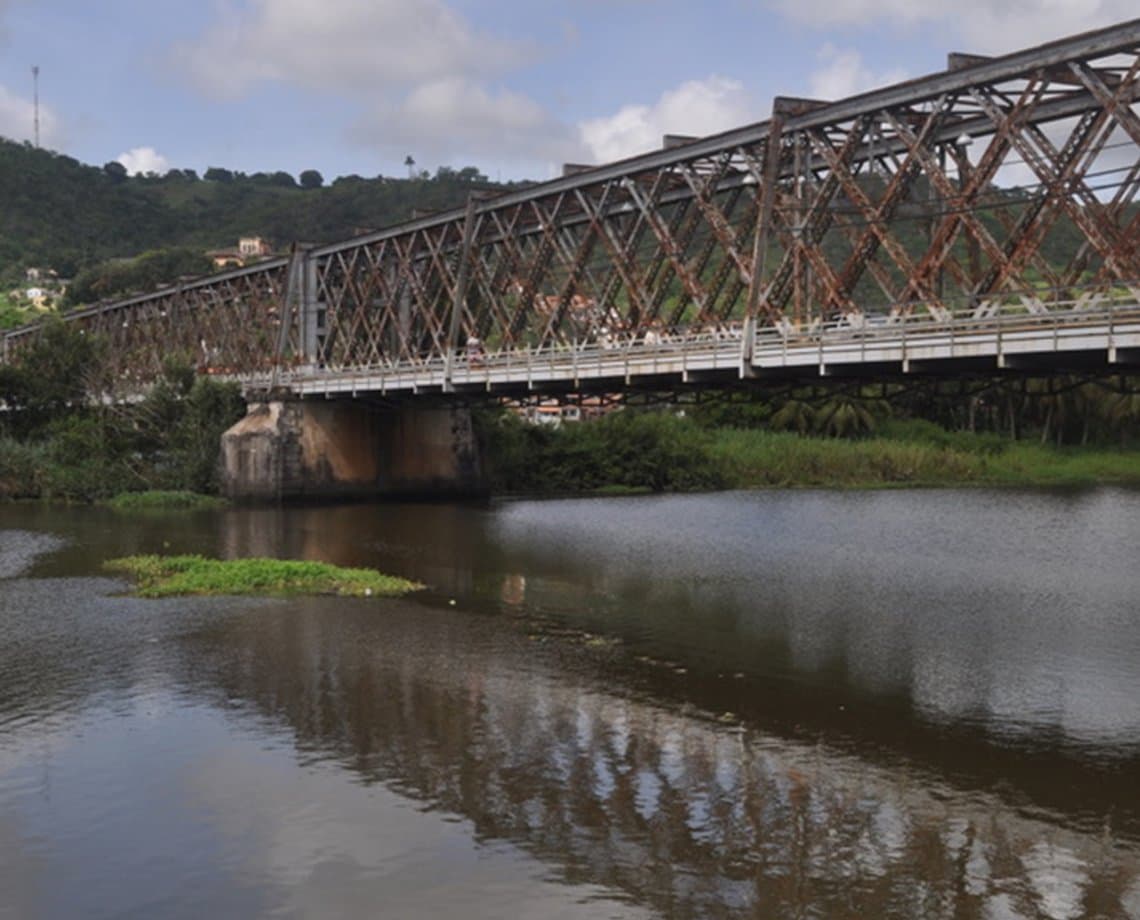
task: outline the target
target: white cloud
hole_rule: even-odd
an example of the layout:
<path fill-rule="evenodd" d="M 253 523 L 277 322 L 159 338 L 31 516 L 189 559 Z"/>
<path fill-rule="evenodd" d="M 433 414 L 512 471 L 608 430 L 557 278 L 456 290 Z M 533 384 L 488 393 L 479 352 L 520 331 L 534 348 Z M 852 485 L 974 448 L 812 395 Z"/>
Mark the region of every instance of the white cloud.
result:
<path fill-rule="evenodd" d="M 116 160 L 124 166 L 130 175 L 136 175 L 152 173 L 163 174 L 170 168 L 169 161 L 151 146 L 134 148 L 118 156 Z"/>
<path fill-rule="evenodd" d="M 809 91 L 813 98 L 824 100 L 837 100 L 878 87 L 902 81 L 907 76 L 903 71 L 897 70 L 876 74 L 865 65 L 859 52 L 852 49 L 841 49 L 827 42 L 820 50 L 817 55 L 823 65 L 809 76 Z"/>
<path fill-rule="evenodd" d="M 35 106 L 31 99 L 21 97 L 0 85 L 0 135 L 19 141 L 34 141 Z M 41 147 L 56 148 L 61 146 L 62 134 L 60 121 L 54 112 L 41 104 L 40 109 L 40 135 Z"/>
<path fill-rule="evenodd" d="M 765 117 L 759 106 L 738 81 L 718 76 L 712 76 L 704 80 L 689 81 L 665 93 L 652 105 L 627 105 L 611 116 L 584 121 L 579 126 L 580 139 L 595 161 L 604 162 L 643 153 L 660 147 L 663 134 L 707 135 L 731 129 Z"/>
<path fill-rule="evenodd" d="M 199 40 L 176 49 L 176 58 L 202 88 L 220 97 L 238 96 L 260 82 L 285 82 L 316 90 L 334 90 L 362 95 L 390 90 L 393 84 L 407 86 L 454 77 L 496 73 L 521 61 L 527 52 L 521 45 L 481 34 L 441 0 L 271 0 L 253 0 L 246 9 L 224 12 L 215 27 Z"/>
<path fill-rule="evenodd" d="M 882 23 L 904 27 L 930 23 L 943 25 L 968 44 L 960 50 L 984 53 L 1003 53 L 1132 18 L 1137 14 L 1135 0 L 838 0 L 769 0 L 774 7 L 791 18 L 821 28 L 845 25 L 867 26 Z"/>
<path fill-rule="evenodd" d="M 455 162 L 457 157 L 493 156 L 514 162 L 571 159 L 579 150 L 571 131 L 548 114 L 545 109 L 527 96 L 507 90 L 492 91 L 477 83 L 456 76 L 420 84 L 398 102 L 381 104 L 355 126 L 352 137 L 361 142 L 411 152 L 421 164 Z"/>
<path fill-rule="evenodd" d="M 534 58 L 530 45 L 485 34 L 454 9 L 450 0 L 250 0 L 242 8 L 230 7 L 203 37 L 175 49 L 175 61 L 202 90 L 219 97 L 239 97 L 262 83 L 286 84 L 316 93 L 333 94 L 359 109 L 348 134 L 353 141 L 401 158 L 410 151 L 419 163 L 454 163 L 465 157 L 482 157 L 508 163 L 544 166 L 578 148 L 572 132 L 526 94 L 491 85 L 499 77 Z"/>

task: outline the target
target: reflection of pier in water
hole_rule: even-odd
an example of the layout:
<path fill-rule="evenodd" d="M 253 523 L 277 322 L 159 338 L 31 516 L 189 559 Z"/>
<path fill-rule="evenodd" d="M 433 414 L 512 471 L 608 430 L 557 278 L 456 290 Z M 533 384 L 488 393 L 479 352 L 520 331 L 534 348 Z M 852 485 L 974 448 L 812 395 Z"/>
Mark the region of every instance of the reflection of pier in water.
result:
<path fill-rule="evenodd" d="M 259 611 L 210 627 L 192 638 L 193 681 L 289 726 L 302 758 L 334 759 L 366 779 L 470 820 L 478 837 L 511 841 L 555 866 L 569 880 L 607 885 L 669 916 L 885 916 L 1021 917 L 1140 916 L 1140 852 L 1109 837 L 1058 830 L 1055 823 L 1020 813 L 992 795 L 935 788 L 908 767 L 877 767 L 824 746 L 805 744 L 712 721 L 609 689 L 575 663 L 591 651 L 565 643 L 536 644 L 496 619 L 398 604 L 351 613 L 319 600 Z"/>

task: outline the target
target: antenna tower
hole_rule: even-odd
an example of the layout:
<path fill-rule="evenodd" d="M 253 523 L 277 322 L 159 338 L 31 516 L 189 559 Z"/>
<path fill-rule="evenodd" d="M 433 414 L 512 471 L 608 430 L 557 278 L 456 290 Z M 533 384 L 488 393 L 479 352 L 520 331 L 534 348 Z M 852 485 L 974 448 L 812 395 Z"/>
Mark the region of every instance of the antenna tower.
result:
<path fill-rule="evenodd" d="M 39 102 L 38 83 L 40 67 L 37 65 L 32 67 L 34 90 L 34 143 L 36 148 L 40 148 L 40 121 Z"/>

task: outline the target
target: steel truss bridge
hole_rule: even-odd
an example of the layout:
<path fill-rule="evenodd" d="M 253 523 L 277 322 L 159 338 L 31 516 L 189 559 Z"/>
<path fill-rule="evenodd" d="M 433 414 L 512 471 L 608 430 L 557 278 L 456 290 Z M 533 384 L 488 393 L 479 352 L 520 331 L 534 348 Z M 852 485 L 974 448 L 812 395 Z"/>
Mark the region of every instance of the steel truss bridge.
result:
<path fill-rule="evenodd" d="M 106 380 L 132 390 L 158 377 L 167 356 L 180 356 L 207 372 L 241 380 L 248 392 L 399 397 L 415 395 L 565 393 L 712 384 L 749 379 L 993 373 L 1004 371 L 1117 373 L 1140 359 L 1140 19 L 999 58 L 951 54 L 946 71 L 835 102 L 777 97 L 769 120 L 703 139 L 667 137 L 662 150 L 600 167 L 567 166 L 559 179 L 489 198 L 473 192 L 465 207 L 331 245 L 294 248 L 292 255 L 69 314 L 67 320 L 105 342 Z M 2 358 L 15 361 L 38 332 L 31 326 L 5 335 Z"/>

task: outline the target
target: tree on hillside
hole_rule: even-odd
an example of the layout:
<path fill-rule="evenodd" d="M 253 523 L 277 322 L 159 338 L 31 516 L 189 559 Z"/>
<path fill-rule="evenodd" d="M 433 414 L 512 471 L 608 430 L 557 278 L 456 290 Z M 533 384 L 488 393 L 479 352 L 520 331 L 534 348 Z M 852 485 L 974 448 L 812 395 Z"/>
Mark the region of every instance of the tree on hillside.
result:
<path fill-rule="evenodd" d="M 103 166 L 103 170 L 113 181 L 118 182 L 125 181 L 128 177 L 128 172 L 125 166 L 121 163 L 117 161 L 109 161 Z"/>
<path fill-rule="evenodd" d="M 299 178 L 302 188 L 309 189 L 321 188 L 324 183 L 323 177 L 320 172 L 314 169 L 310 169 L 301 172 Z"/>
<path fill-rule="evenodd" d="M 449 166 L 439 166 L 434 177 L 435 181 L 452 182 L 486 182 L 489 178 L 472 165 L 457 170 Z"/>
<path fill-rule="evenodd" d="M 214 165 L 204 172 L 204 182 L 194 182 L 190 171 L 150 180 L 124 175 L 120 163 L 110 167 L 82 165 L 73 159 L 0 139 L 0 288 L 13 288 L 22 278 L 26 266 L 51 267 L 67 279 L 108 260 L 121 260 L 149 250 L 181 247 L 198 251 L 234 245 L 241 236 L 253 234 L 281 240 L 306 239 L 320 244 L 348 238 L 360 227 L 382 228 L 406 219 L 414 209 L 440 211 L 463 205 L 470 190 L 467 170 L 437 182 L 425 182 L 418 172 L 412 180 L 350 176 L 302 190 L 289 174 L 262 173 L 258 178 Z M 143 281 L 133 287 L 149 291 L 154 286 Z"/>
<path fill-rule="evenodd" d="M 134 260 L 113 260 L 81 271 L 69 286 L 65 299 L 65 306 L 75 306 L 128 294 L 134 291 L 147 291 L 176 282 L 181 276 L 207 274 L 214 266 L 202 252 L 183 248 L 147 252 Z"/>

